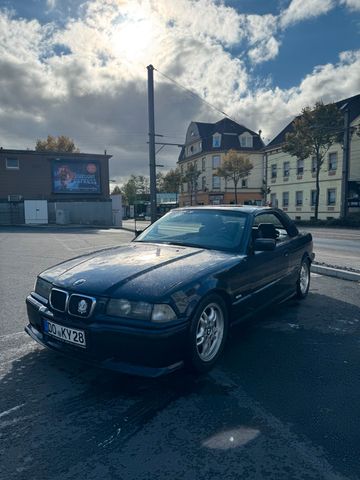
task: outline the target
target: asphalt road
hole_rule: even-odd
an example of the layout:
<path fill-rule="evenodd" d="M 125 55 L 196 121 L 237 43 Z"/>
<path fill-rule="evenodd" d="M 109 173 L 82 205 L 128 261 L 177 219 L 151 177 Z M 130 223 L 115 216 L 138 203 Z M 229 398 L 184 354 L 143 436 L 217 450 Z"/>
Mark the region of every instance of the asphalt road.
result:
<path fill-rule="evenodd" d="M 359 284 L 313 275 L 310 294 L 304 302 L 291 301 L 275 308 L 269 313 L 233 330 L 224 355 L 216 368 L 207 376 L 195 377 L 183 372 L 157 380 L 123 376 L 95 369 L 60 356 L 39 346 L 21 331 L 26 322 L 24 299 L 38 271 L 60 260 L 94 249 L 121 243 L 133 235 L 124 231 L 103 231 L 0 229 L 0 293 L 2 301 L 0 315 L 0 478 L 9 480 L 150 479 L 220 479 L 329 480 L 360 479 L 359 433 L 360 429 L 360 377 L 358 373 L 360 334 L 360 307 Z"/>
<path fill-rule="evenodd" d="M 318 228 L 316 229 L 307 227 L 303 229 L 309 231 L 313 234 L 314 250 L 316 253 L 316 261 L 324 264 L 356 269 L 356 270 L 360 271 L 360 229 L 350 229 Z"/>

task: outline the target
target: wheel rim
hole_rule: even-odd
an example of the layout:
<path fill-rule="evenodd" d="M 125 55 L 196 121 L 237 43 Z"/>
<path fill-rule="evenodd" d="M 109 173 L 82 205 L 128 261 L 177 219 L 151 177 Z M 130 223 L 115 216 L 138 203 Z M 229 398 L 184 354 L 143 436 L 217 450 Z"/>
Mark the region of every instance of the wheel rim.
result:
<path fill-rule="evenodd" d="M 300 274 L 300 289 L 302 294 L 305 294 L 307 291 L 309 284 L 309 269 L 308 264 L 304 262 L 301 267 Z"/>
<path fill-rule="evenodd" d="M 201 360 L 205 362 L 211 361 L 217 354 L 221 345 L 224 333 L 224 315 L 222 310 L 217 303 L 211 303 L 205 307 L 199 318 L 196 334 L 196 346 L 198 354 Z"/>

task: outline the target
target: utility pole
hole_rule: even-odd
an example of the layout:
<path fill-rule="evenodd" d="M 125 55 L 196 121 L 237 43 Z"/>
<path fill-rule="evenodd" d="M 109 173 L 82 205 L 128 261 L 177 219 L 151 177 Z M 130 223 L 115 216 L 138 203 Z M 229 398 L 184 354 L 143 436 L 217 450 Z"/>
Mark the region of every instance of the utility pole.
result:
<path fill-rule="evenodd" d="M 149 156 L 150 178 L 150 205 L 151 223 L 155 222 L 157 218 L 156 179 L 156 171 L 155 148 L 155 128 L 154 105 L 154 82 L 153 75 L 154 67 L 151 65 L 147 66 L 148 76 L 148 112 L 149 134 Z"/>
<path fill-rule="evenodd" d="M 341 209 L 340 218 L 347 218 L 348 208 L 348 181 L 350 144 L 350 126 L 349 111 L 346 105 L 344 111 L 344 129 L 343 152 L 342 180 L 341 189 Z"/>

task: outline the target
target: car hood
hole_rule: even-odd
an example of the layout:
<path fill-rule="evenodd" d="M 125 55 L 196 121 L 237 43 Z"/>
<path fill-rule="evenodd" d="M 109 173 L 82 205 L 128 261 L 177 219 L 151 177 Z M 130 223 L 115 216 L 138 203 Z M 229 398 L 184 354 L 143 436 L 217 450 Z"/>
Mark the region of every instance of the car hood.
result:
<path fill-rule="evenodd" d="M 109 249 L 76 258 L 62 263 L 43 272 L 41 276 L 58 287 L 87 294 L 113 296 L 117 296 L 119 289 L 123 294 L 126 290 L 132 295 L 138 295 L 146 291 L 146 295 L 150 297 L 158 297 L 182 283 L 213 269 L 228 262 L 234 255 L 223 252 L 190 247 L 135 242 L 127 245 Z"/>

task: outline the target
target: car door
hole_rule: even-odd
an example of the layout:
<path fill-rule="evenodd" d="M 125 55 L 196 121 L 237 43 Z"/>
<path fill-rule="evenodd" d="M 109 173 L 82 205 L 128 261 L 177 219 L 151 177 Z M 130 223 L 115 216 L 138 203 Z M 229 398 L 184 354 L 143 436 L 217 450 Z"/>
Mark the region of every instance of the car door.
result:
<path fill-rule="evenodd" d="M 291 237 L 289 236 L 285 225 L 280 217 L 274 213 L 267 212 L 258 214 L 254 219 L 252 230 L 252 237 L 249 241 L 248 255 L 239 271 L 238 285 L 239 293 L 237 294 L 238 300 L 235 304 L 237 315 L 247 314 L 256 310 L 278 299 L 283 298 L 290 294 L 293 287 L 290 280 L 289 270 L 290 266 L 289 261 L 289 257 Z M 258 228 L 260 224 L 270 224 L 274 225 L 277 234 L 275 250 L 270 251 L 254 251 L 254 244 L 257 234 Z"/>

